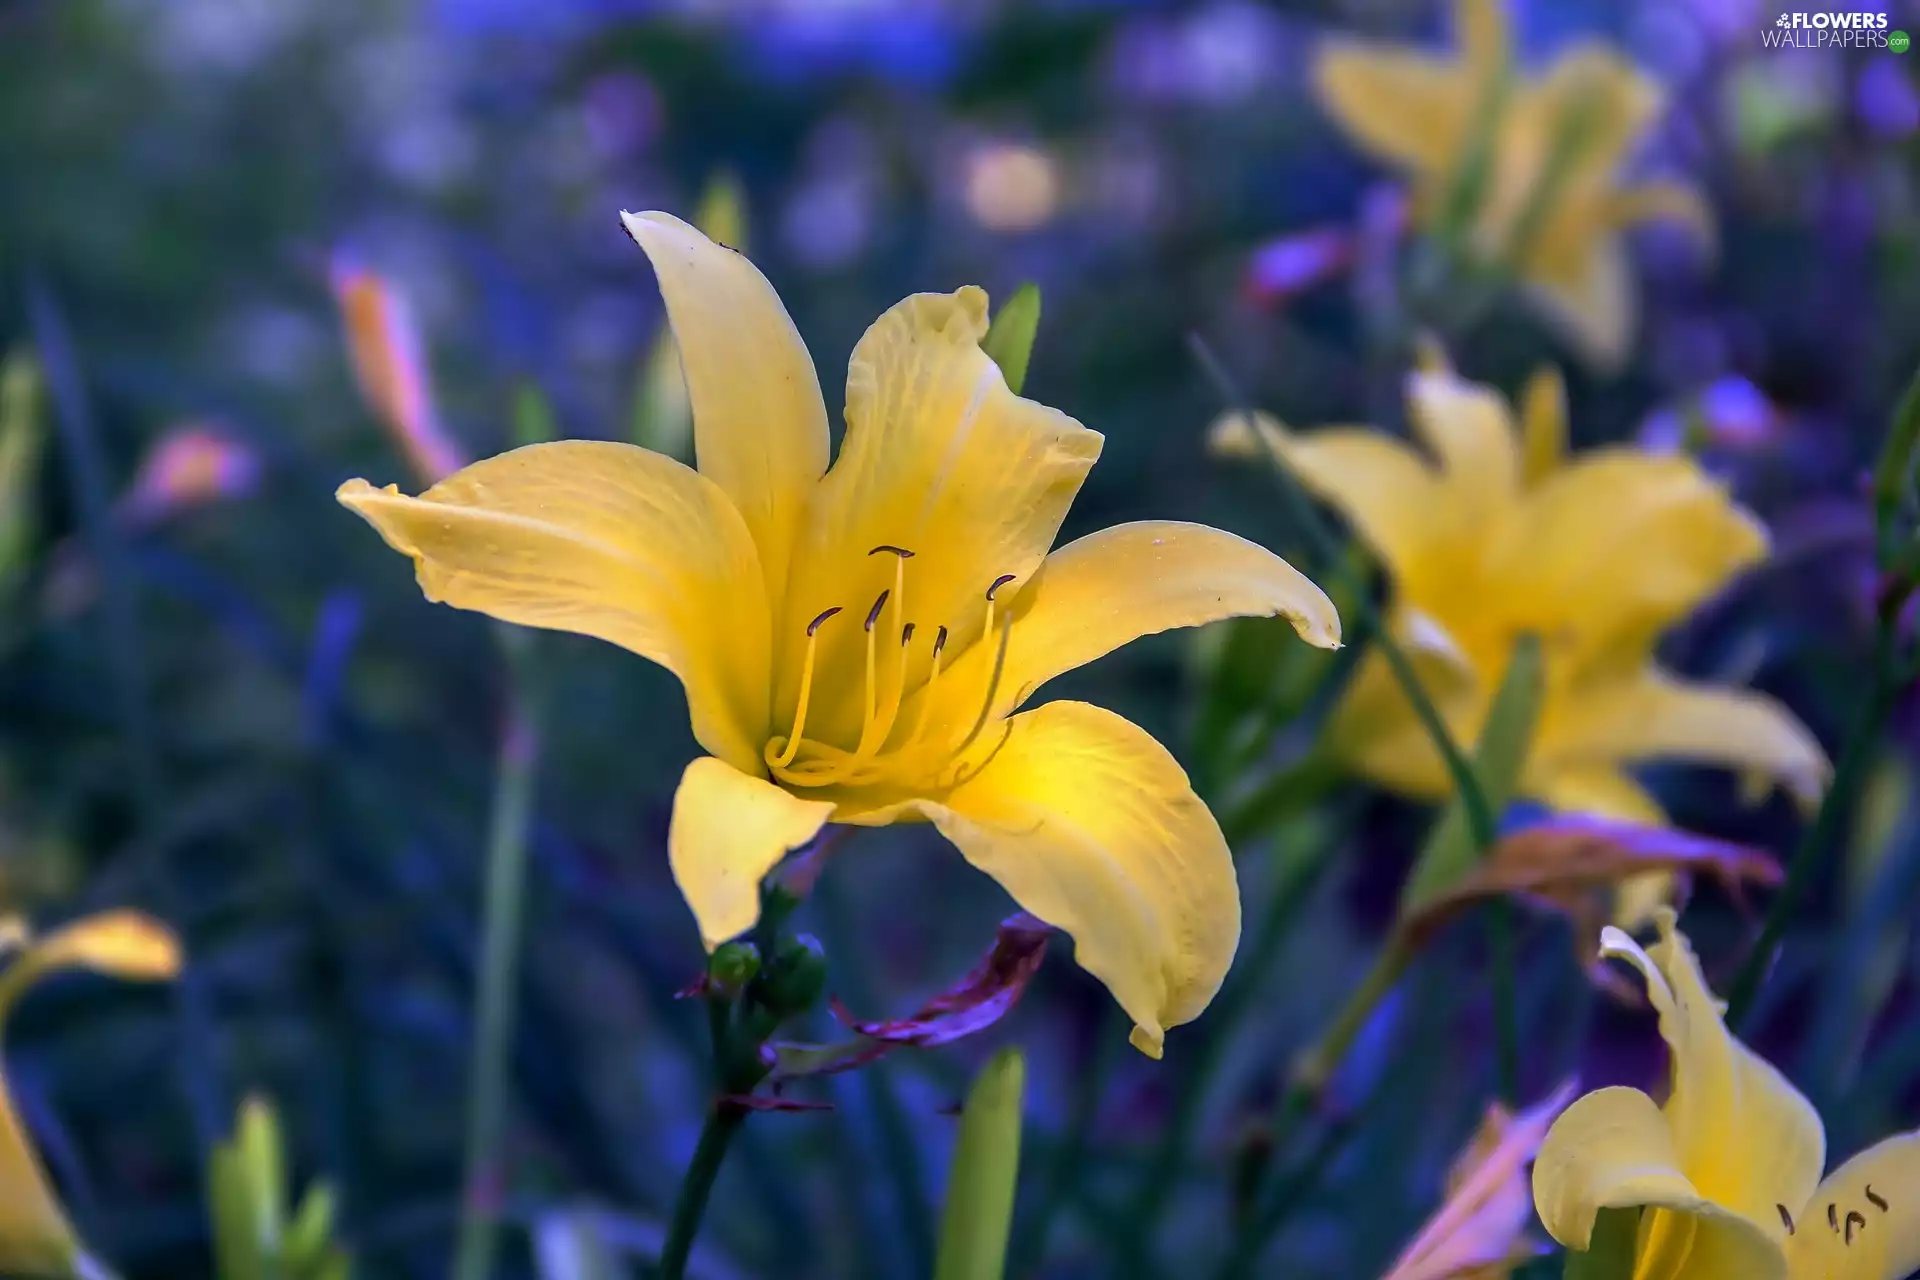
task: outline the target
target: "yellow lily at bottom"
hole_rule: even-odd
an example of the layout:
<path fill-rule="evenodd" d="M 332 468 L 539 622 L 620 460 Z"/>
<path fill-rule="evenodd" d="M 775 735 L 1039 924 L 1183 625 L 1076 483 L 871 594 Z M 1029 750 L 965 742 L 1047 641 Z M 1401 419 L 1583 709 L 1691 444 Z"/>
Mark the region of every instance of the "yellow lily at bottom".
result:
<path fill-rule="evenodd" d="M 1549 1234 L 1571 1250 L 1588 1249 L 1598 1210 L 1641 1207 L 1632 1280 L 1899 1280 L 1920 1265 L 1920 1134 L 1899 1134 L 1857 1155 L 1823 1179 L 1825 1132 L 1811 1105 L 1778 1071 L 1731 1035 L 1671 909 L 1658 912 L 1659 941 L 1645 950 L 1617 928 L 1603 934 L 1602 954 L 1626 959 L 1643 973 L 1671 1058 L 1671 1091 L 1664 1107 L 1636 1088 L 1605 1088 L 1581 1097 L 1554 1123 L 1537 1157 L 1533 1178 L 1536 1207 Z"/>
<path fill-rule="evenodd" d="M 80 966 L 131 980 L 159 980 L 174 977 L 181 963 L 177 942 L 161 924 L 134 912 L 116 911 L 85 918 L 30 944 L 18 919 L 0 920 L 0 950 L 20 948 L 15 958 L 0 971 L 0 1023 L 27 989 L 50 972 Z M 71 1276 L 80 1247 L 13 1108 L 4 1074 L 0 1071 L 0 1274 L 35 1276 Z"/>
<path fill-rule="evenodd" d="M 1215 821 L 1167 750 L 1119 715 L 1079 702 L 1058 702 L 1015 714 L 1042 684 L 1139 636 L 1238 615 L 1285 615 L 1310 643 L 1337 646 L 1340 621 L 1324 593 L 1286 563 L 1253 543 L 1201 525 L 1155 522 L 1121 525 L 1048 550 L 1103 438 L 1062 413 L 1015 395 L 984 350 L 988 299 L 978 288 L 908 297 L 881 317 L 855 347 L 848 372 L 845 440 L 830 470 L 826 413 L 812 361 L 773 289 L 749 261 L 664 213 L 624 216 L 658 274 L 693 407 L 698 470 L 632 445 L 578 441 L 529 446 L 465 468 L 415 498 L 351 480 L 338 496 L 413 561 L 427 597 L 511 622 L 595 635 L 662 664 L 683 681 L 695 736 L 711 754 L 689 765 L 676 795 L 668 849 L 674 874 L 709 949 L 757 922 L 761 877 L 826 824 L 929 820 L 1030 912 L 1074 937 L 1078 963 L 1105 982 L 1136 1025 L 1134 1044 L 1158 1057 L 1166 1027 L 1194 1019 L 1215 993 L 1238 943 L 1240 908 L 1231 858 Z"/>

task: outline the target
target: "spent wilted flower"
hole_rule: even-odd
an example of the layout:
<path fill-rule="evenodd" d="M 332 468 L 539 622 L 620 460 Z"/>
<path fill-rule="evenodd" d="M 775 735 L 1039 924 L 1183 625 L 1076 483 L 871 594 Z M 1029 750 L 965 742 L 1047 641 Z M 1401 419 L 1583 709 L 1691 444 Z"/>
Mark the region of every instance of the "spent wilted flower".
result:
<path fill-rule="evenodd" d="M 1525 1239 L 1534 1218 L 1526 1173 L 1551 1123 L 1574 1097 L 1575 1087 L 1570 1081 L 1541 1102 L 1517 1114 L 1498 1102 L 1490 1106 L 1473 1138 L 1448 1174 L 1446 1199 L 1396 1261 L 1382 1280 L 1497 1280 L 1510 1274 L 1513 1265 L 1537 1252 Z"/>
<path fill-rule="evenodd" d="M 17 952 L 0 972 L 0 1023 L 34 983 L 50 972 L 78 966 L 132 980 L 160 981 L 177 975 L 181 957 L 177 943 L 164 926 L 136 912 L 116 911 L 87 917 L 33 942 L 17 919 L 0 922 L 6 936 L 0 946 Z M 36 1276 L 71 1275 L 81 1247 L 42 1169 L 27 1134 L 14 1111 L 3 1075 L 0 1071 L 0 1273 Z"/>
<path fill-rule="evenodd" d="M 330 269 L 330 282 L 344 322 L 353 370 L 365 397 L 418 478 L 431 484 L 459 468 L 466 459 L 461 448 L 443 428 L 437 412 L 423 341 L 410 302 L 394 282 L 343 253 L 335 256 Z"/>
<path fill-rule="evenodd" d="M 415 498 L 350 480 L 338 496 L 413 561 L 429 598 L 517 623 L 595 635 L 663 664 L 684 683 L 694 735 L 711 754 L 690 764 L 676 794 L 669 844 L 673 871 L 709 949 L 756 923 L 763 874 L 830 821 L 861 825 L 929 820 L 1030 912 L 1074 936 L 1078 962 L 1106 983 L 1136 1025 L 1134 1043 L 1157 1057 L 1165 1028 L 1195 1018 L 1218 987 L 1238 942 L 1239 902 L 1231 859 L 1216 822 L 1167 750 L 1125 719 L 1089 704 L 1062 701 L 1014 714 L 1043 683 L 1142 635 L 1238 615 L 1285 615 L 1312 644 L 1336 646 L 1340 622 L 1324 593 L 1255 543 L 1200 525 L 1148 522 L 1112 528 L 1048 551 L 1103 438 L 1069 417 L 1013 393 L 979 342 L 987 329 L 987 296 L 976 288 L 906 298 L 872 326 L 851 355 L 843 448 L 830 470 L 827 419 L 813 364 L 781 302 L 752 263 L 671 216 L 624 215 L 658 273 L 693 403 L 698 471 L 634 445 L 579 440 L 531 446 L 466 467 Z"/>
<path fill-rule="evenodd" d="M 1671 1086 L 1664 1106 L 1636 1088 L 1612 1087 L 1589 1093 L 1570 1105 L 1548 1132 L 1533 1171 L 1534 1200 L 1547 1231 L 1570 1250 L 1588 1250 L 1601 1209 L 1643 1209 L 1633 1243 L 1633 1276 L 1658 1280 L 1899 1280 L 1920 1265 L 1920 1134 L 1900 1134 L 1864 1151 L 1821 1180 L 1827 1141 L 1814 1108 L 1777 1070 L 1730 1034 L 1687 940 L 1668 909 L 1657 913 L 1660 940 L 1645 950 L 1619 930 L 1607 930 L 1601 952 L 1628 961 L 1643 974 L 1671 1059 Z"/>
<path fill-rule="evenodd" d="M 1215 449 L 1233 456 L 1272 456 L 1343 514 L 1391 577 L 1392 599 L 1387 625 L 1408 651 L 1424 685 L 1458 741 L 1476 739 L 1518 636 L 1531 633 L 1543 641 L 1545 696 L 1520 782 L 1521 794 L 1554 808 L 1652 825 L 1666 821 L 1658 802 L 1626 772 L 1637 761 L 1677 759 L 1738 769 L 1750 782 L 1779 780 L 1805 803 L 1818 798 L 1830 768 L 1818 743 L 1792 713 L 1764 694 L 1688 681 L 1661 668 L 1651 656 L 1659 636 L 1768 552 L 1765 529 L 1691 458 L 1613 447 L 1568 459 L 1564 391 L 1556 374 L 1542 370 L 1526 387 L 1517 415 L 1496 390 L 1461 379 L 1433 351 L 1408 380 L 1409 419 L 1427 453 L 1372 428 L 1341 425 L 1298 435 L 1266 416 L 1225 415 L 1212 429 Z M 1329 727 L 1331 746 L 1352 768 L 1381 785 L 1418 797 L 1443 798 L 1452 787 L 1445 765 L 1381 653 L 1366 654 Z M 1622 924 L 1643 919 L 1666 879 L 1640 877 L 1625 895 Z"/>
<path fill-rule="evenodd" d="M 1360 146 L 1410 175 L 1416 223 L 1434 230 L 1464 207 L 1464 245 L 1480 260 L 1509 268 L 1592 362 L 1617 364 L 1631 340 L 1636 308 L 1634 283 L 1622 244 L 1622 231 L 1648 220 L 1675 220 L 1712 241 L 1713 215 L 1695 187 L 1678 181 L 1625 182 L 1621 169 L 1665 109 L 1661 87 L 1608 45 L 1587 42 L 1569 49 L 1538 74 L 1517 70 L 1506 15 L 1500 0 L 1455 0 L 1458 51 L 1445 54 L 1347 39 L 1328 41 L 1315 59 L 1314 87 L 1321 104 Z"/>

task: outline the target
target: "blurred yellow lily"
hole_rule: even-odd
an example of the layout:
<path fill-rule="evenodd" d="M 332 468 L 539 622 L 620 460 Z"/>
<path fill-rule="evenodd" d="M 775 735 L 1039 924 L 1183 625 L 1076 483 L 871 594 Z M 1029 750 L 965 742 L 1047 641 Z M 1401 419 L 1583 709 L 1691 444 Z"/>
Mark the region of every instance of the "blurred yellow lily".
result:
<path fill-rule="evenodd" d="M 80 920 L 33 943 L 17 918 L 0 921 L 0 950 L 18 950 L 14 959 L 0 972 L 0 1023 L 28 988 L 51 971 L 80 966 L 131 980 L 164 980 L 176 975 L 180 966 L 179 946 L 161 924 L 135 912 L 110 912 Z M 0 1071 L 0 1274 L 41 1276 L 71 1276 L 80 1247 L 14 1111 Z"/>
<path fill-rule="evenodd" d="M 1494 389 L 1464 381 L 1431 352 L 1425 367 L 1408 376 L 1409 418 L 1428 455 L 1374 428 L 1338 426 L 1298 435 L 1260 414 L 1255 435 L 1240 415 L 1226 415 L 1212 429 L 1215 450 L 1234 456 L 1278 456 L 1307 487 L 1341 511 L 1390 575 L 1394 594 L 1388 622 L 1457 740 L 1473 741 L 1506 668 L 1513 640 L 1526 632 L 1542 637 L 1546 696 L 1520 784 L 1521 794 L 1555 808 L 1647 824 L 1664 824 L 1662 808 L 1624 769 L 1638 760 L 1675 759 L 1739 768 L 1751 782 L 1779 779 L 1803 802 L 1818 798 L 1829 767 L 1819 744 L 1789 711 L 1762 694 L 1689 682 L 1659 668 L 1651 656 L 1659 635 L 1767 552 L 1766 530 L 1691 459 L 1614 446 L 1569 460 L 1563 387 L 1552 370 L 1534 376 L 1516 414 Z M 1450 776 L 1383 658 L 1367 653 L 1333 718 L 1329 743 L 1357 772 L 1388 788 L 1431 799 L 1450 793 Z M 1638 879 L 1625 895 L 1622 924 L 1641 921 L 1668 877 Z"/>
<path fill-rule="evenodd" d="M 1631 339 L 1635 309 L 1634 284 L 1620 240 L 1622 231 L 1645 220 L 1676 219 L 1712 242 L 1712 213 L 1695 187 L 1674 181 L 1623 185 L 1619 170 L 1664 110 L 1664 94 L 1658 85 L 1604 43 L 1570 48 L 1537 76 L 1516 72 L 1506 14 L 1498 0 L 1455 0 L 1458 53 L 1442 57 L 1409 48 L 1342 39 L 1325 45 L 1314 61 L 1314 87 L 1321 104 L 1359 146 L 1410 174 L 1416 221 L 1430 228 L 1441 220 L 1461 183 L 1478 177 L 1477 196 L 1465 234 L 1477 257 L 1510 268 L 1589 359 L 1604 366 L 1619 362 Z"/>
<path fill-rule="evenodd" d="M 1659 941 L 1646 950 L 1615 928 L 1604 934 L 1601 954 L 1626 959 L 1643 973 L 1671 1058 L 1671 1090 L 1664 1108 L 1636 1088 L 1608 1087 L 1580 1097 L 1552 1126 L 1536 1160 L 1533 1178 L 1535 1205 L 1548 1232 L 1570 1250 L 1588 1249 L 1599 1209 L 1645 1207 L 1637 1231 L 1633 1280 L 1899 1280 L 1920 1265 L 1920 1133 L 1895 1136 L 1857 1155 L 1824 1179 L 1825 1134 L 1814 1108 L 1775 1069 L 1729 1034 L 1693 953 L 1669 909 L 1658 912 Z"/>
<path fill-rule="evenodd" d="M 676 794 L 669 844 L 673 871 L 709 949 L 756 923 L 762 875 L 829 821 L 866 825 L 928 819 L 1030 912 L 1074 936 L 1078 962 L 1104 982 L 1136 1024 L 1134 1044 L 1158 1057 L 1165 1028 L 1195 1018 L 1218 987 L 1238 942 L 1239 903 L 1231 859 L 1217 825 L 1170 754 L 1136 725 L 1087 703 L 1057 702 L 1014 715 L 1040 685 L 1141 635 L 1237 615 L 1285 615 L 1310 643 L 1337 646 L 1339 619 L 1323 592 L 1283 561 L 1248 541 L 1201 525 L 1137 522 L 1048 549 L 1103 439 L 1065 415 L 1013 394 L 979 343 L 987 328 L 987 298 L 978 288 L 909 297 L 879 318 L 853 351 L 848 375 L 845 442 L 829 471 L 827 419 L 813 364 L 782 304 L 752 263 L 671 216 L 651 212 L 623 218 L 658 273 L 693 404 L 698 471 L 633 445 L 574 440 L 528 447 L 464 468 L 415 498 L 350 480 L 338 496 L 414 562 L 427 597 L 507 621 L 598 636 L 663 664 L 683 681 L 695 736 L 711 754 L 690 764 Z"/>

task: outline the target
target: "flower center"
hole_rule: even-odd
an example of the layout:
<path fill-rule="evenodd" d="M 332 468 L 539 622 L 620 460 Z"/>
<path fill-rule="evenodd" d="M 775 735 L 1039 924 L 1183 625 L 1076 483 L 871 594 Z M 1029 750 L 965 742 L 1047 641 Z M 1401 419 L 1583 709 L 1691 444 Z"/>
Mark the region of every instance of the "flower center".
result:
<path fill-rule="evenodd" d="M 815 680 L 819 635 L 823 627 L 845 611 L 839 604 L 820 612 L 806 627 L 799 690 L 790 731 L 765 743 L 764 758 L 775 778 L 795 787 L 858 786 L 935 771 L 969 750 L 988 723 L 1003 671 L 1011 613 L 1000 616 L 996 656 L 971 725 L 963 733 L 950 729 L 929 733 L 950 632 L 944 623 L 934 629 L 926 678 L 918 689 L 919 706 L 900 742 L 889 751 L 886 744 L 895 737 L 908 694 L 907 677 L 917 625 L 906 617 L 906 562 L 916 554 L 906 548 L 883 544 L 872 549 L 868 555 L 893 554 L 896 563 L 893 587 L 880 591 L 864 617 L 863 711 L 857 744 L 851 751 L 805 736 Z M 986 587 L 982 643 L 994 640 L 996 629 L 996 594 L 1016 576 L 1006 573 Z M 882 653 L 887 637 L 898 636 L 898 652 L 889 659 Z"/>

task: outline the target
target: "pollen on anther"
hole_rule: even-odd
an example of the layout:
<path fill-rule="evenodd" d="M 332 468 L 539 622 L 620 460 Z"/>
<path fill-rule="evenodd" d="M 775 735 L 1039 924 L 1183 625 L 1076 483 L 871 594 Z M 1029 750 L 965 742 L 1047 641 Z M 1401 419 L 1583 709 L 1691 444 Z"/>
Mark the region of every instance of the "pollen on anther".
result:
<path fill-rule="evenodd" d="M 1837 1233 L 1840 1229 L 1840 1226 L 1835 1204 L 1830 1203 L 1827 1207 L 1827 1216 L 1831 1230 Z"/>
<path fill-rule="evenodd" d="M 885 552 L 891 553 L 902 559 L 912 558 L 916 553 L 909 549 L 889 544 L 881 544 L 876 546 L 869 551 L 869 556 Z"/>
<path fill-rule="evenodd" d="M 903 647 L 909 645 L 915 630 L 915 624 L 912 622 L 908 622 L 902 627 L 901 643 Z"/>
<path fill-rule="evenodd" d="M 932 652 L 936 657 L 943 651 L 948 637 L 948 628 L 944 625 L 940 625 L 937 630 Z"/>
<path fill-rule="evenodd" d="M 810 639 L 824 623 L 833 616 L 842 611 L 842 606 L 833 606 L 823 611 L 810 622 L 806 629 L 806 634 Z"/>
<path fill-rule="evenodd" d="M 994 580 L 986 592 L 985 598 L 989 601 L 993 601 L 998 590 L 1002 587 L 1016 578 L 1016 574 L 1004 574 Z"/>
<path fill-rule="evenodd" d="M 1785 1205 L 1776 1203 L 1776 1208 L 1784 1225 L 1786 1232 L 1790 1235 L 1794 1234 L 1795 1228 L 1792 1217 Z"/>
<path fill-rule="evenodd" d="M 881 592 L 873 604 L 866 618 L 864 625 L 865 630 L 872 631 L 891 592 L 889 588 Z"/>
<path fill-rule="evenodd" d="M 1890 1206 L 1888 1201 L 1874 1192 L 1870 1184 L 1866 1184 L 1864 1188 L 1865 1198 L 1881 1212 L 1885 1213 L 1889 1211 Z"/>
<path fill-rule="evenodd" d="M 1850 1245 L 1856 1223 L 1862 1230 L 1868 1224 L 1864 1216 L 1857 1211 L 1849 1211 L 1845 1218 L 1844 1244 Z"/>

